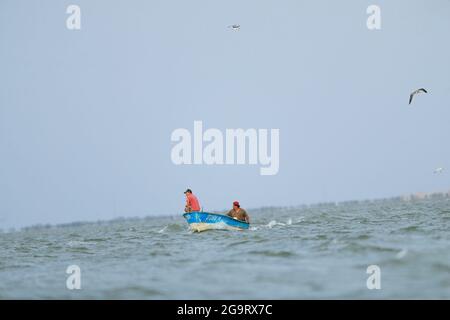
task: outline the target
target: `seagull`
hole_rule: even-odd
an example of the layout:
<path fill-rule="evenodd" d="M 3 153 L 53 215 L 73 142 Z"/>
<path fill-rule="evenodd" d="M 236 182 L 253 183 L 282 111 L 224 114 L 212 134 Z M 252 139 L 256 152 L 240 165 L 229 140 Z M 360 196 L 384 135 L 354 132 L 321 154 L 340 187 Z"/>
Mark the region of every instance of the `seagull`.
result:
<path fill-rule="evenodd" d="M 414 96 L 417 94 L 422 93 L 428 93 L 427 90 L 423 89 L 425 88 L 422 88 L 418 89 L 414 91 L 410 94 L 409 104 L 411 104 L 412 101 Z"/>
<path fill-rule="evenodd" d="M 437 168 L 434 170 L 434 172 L 435 174 L 440 173 L 445 169 L 441 167 Z"/>
<path fill-rule="evenodd" d="M 230 28 L 234 31 L 239 31 L 240 29 L 240 25 L 236 24 L 234 24 L 227 27 Z"/>

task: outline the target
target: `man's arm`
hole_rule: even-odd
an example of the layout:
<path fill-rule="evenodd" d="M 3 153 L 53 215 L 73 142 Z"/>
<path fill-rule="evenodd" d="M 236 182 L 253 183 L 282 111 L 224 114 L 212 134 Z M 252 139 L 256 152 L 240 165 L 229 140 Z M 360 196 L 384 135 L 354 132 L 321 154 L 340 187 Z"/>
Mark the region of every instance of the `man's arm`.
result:
<path fill-rule="evenodd" d="M 191 212 L 191 208 L 189 199 L 190 198 L 186 197 L 185 212 Z"/>
<path fill-rule="evenodd" d="M 249 216 L 245 210 L 244 211 L 244 218 L 247 223 L 251 223 L 250 222 Z"/>

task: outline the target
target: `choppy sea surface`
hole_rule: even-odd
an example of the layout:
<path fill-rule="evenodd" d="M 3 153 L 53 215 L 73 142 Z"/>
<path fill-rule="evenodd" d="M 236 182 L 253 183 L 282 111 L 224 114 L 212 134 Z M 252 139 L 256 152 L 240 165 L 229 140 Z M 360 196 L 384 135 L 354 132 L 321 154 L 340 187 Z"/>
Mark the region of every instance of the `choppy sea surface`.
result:
<path fill-rule="evenodd" d="M 410 201 L 386 200 L 281 208 L 267 208 L 248 210 L 252 220 L 251 229 L 246 231 L 215 230 L 192 234 L 182 216 L 135 219 L 124 219 L 107 222 L 74 224 L 41 228 L 28 228 L 18 232 L 0 233 L 0 299 L 323 299 L 450 299 L 450 198 Z M 79 265 L 81 290 L 69 290 L 65 284 L 69 276 L 66 272 L 69 265 Z M 367 273 L 367 268 L 372 265 L 379 266 L 381 289 L 368 290 L 367 279 L 376 275 Z"/>

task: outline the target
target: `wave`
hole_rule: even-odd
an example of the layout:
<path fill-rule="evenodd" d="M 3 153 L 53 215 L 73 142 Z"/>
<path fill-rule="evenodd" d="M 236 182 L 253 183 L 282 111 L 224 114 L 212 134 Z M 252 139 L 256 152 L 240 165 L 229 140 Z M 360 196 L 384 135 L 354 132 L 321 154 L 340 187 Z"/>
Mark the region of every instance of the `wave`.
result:
<path fill-rule="evenodd" d="M 407 249 L 403 249 L 397 253 L 396 256 L 397 259 L 402 259 L 407 255 L 408 251 Z"/>
<path fill-rule="evenodd" d="M 420 230 L 419 226 L 415 225 L 411 225 L 411 226 L 404 227 L 399 229 L 399 231 L 410 232 L 418 231 Z"/>
<path fill-rule="evenodd" d="M 83 241 L 73 240 L 70 241 L 65 244 L 69 247 L 73 248 L 80 247 L 85 247 L 83 246 L 88 244 L 87 243 Z"/>
<path fill-rule="evenodd" d="M 262 228 L 266 228 L 271 229 L 278 226 L 283 227 L 296 225 L 304 221 L 304 217 L 298 217 L 294 219 L 292 218 L 288 218 L 284 224 L 284 222 L 280 222 L 276 220 L 270 220 L 267 224 L 257 225 L 259 226 L 250 225 L 250 226 L 249 230 L 254 231 L 260 230 Z"/>
<path fill-rule="evenodd" d="M 264 226 L 267 227 L 271 229 L 272 228 L 276 226 L 286 226 L 286 224 L 285 223 L 277 222 L 276 220 L 272 220 L 266 225 Z"/>
<path fill-rule="evenodd" d="M 250 254 L 257 255 L 261 255 L 269 257 L 288 257 L 295 256 L 295 253 L 288 251 L 280 250 L 282 251 L 268 250 L 259 250 L 254 251 L 247 252 Z"/>
<path fill-rule="evenodd" d="M 85 242 L 93 242 L 95 243 L 100 242 L 104 242 L 110 240 L 110 238 L 87 238 L 89 239 L 84 239 Z"/>
<path fill-rule="evenodd" d="M 184 228 L 181 224 L 173 223 L 171 223 L 165 226 L 157 232 L 160 233 L 177 232 L 185 230 L 185 226 Z"/>
<path fill-rule="evenodd" d="M 95 254 L 92 252 L 90 252 L 89 243 L 82 241 L 73 240 L 66 243 L 66 246 L 70 248 L 70 251 L 74 252 L 90 254 Z"/>

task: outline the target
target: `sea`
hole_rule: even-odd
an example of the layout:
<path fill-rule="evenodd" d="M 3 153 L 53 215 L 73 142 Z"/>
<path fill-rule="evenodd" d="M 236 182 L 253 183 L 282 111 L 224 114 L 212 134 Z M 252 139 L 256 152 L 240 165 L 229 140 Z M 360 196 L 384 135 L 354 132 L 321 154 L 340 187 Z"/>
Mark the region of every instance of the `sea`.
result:
<path fill-rule="evenodd" d="M 191 232 L 181 213 L 175 216 L 120 219 L 90 223 L 83 222 L 52 226 L 34 226 L 17 231 L 0 233 L 0 299 L 450 299 L 450 198 L 440 198 L 414 200 L 390 199 L 371 201 L 356 201 L 287 207 L 246 208 L 251 218 L 251 229 L 242 231 L 214 230 L 197 233 Z"/>

